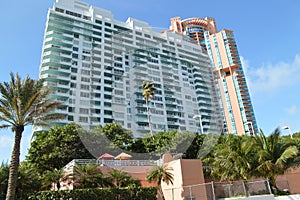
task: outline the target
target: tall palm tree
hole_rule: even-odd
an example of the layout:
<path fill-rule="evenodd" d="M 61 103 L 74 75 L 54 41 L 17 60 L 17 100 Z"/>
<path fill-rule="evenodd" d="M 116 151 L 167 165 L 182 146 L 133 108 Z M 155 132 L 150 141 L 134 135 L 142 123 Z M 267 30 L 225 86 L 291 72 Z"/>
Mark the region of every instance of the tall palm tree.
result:
<path fill-rule="evenodd" d="M 47 121 L 60 119 L 65 116 L 49 112 L 60 106 L 62 102 L 51 100 L 47 97 L 50 92 L 48 88 L 43 87 L 43 80 L 34 81 L 27 76 L 22 81 L 18 74 L 10 73 L 10 82 L 6 82 L 0 83 L 0 128 L 11 128 L 15 136 L 11 159 L 7 193 L 6 198 L 8 200 L 13 200 L 15 197 L 17 183 L 20 152 L 20 144 L 24 127 L 28 125 L 47 125 Z"/>
<path fill-rule="evenodd" d="M 292 167 L 298 164 L 294 159 L 298 154 L 299 152 L 296 145 L 291 141 L 280 142 L 280 129 L 278 128 L 267 138 L 262 130 L 260 130 L 259 134 L 254 137 L 258 153 L 258 165 L 256 169 L 258 173 L 261 177 L 268 178 L 272 187 L 273 192 L 277 190 L 276 181 L 276 176 L 282 174 Z"/>
<path fill-rule="evenodd" d="M 150 133 L 153 139 L 154 139 L 153 134 L 150 118 L 149 103 L 149 98 L 154 99 L 154 93 L 156 90 L 154 87 L 154 82 L 145 81 L 144 80 L 142 84 L 142 88 L 143 92 L 142 93 L 144 97 L 146 102 L 146 106 L 148 118 L 148 124 L 150 131 Z"/>
<path fill-rule="evenodd" d="M 162 198 L 164 198 L 163 195 L 161 185 L 162 182 L 164 182 L 167 184 L 173 184 L 174 178 L 174 176 L 172 172 L 170 172 L 174 169 L 167 164 L 169 163 L 164 163 L 160 166 L 155 166 L 153 170 L 148 174 L 146 178 L 148 182 L 156 181 L 154 182 L 156 182 L 159 189 L 158 190 L 158 191 Z"/>

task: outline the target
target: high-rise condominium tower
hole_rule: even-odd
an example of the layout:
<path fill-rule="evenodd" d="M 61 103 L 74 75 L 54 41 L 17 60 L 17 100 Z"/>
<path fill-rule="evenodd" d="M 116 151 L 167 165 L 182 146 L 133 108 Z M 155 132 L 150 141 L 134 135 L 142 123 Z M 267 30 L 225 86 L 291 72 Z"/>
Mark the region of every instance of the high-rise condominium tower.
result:
<path fill-rule="evenodd" d="M 245 134 L 247 133 L 252 134 L 257 133 L 257 126 L 253 109 L 243 69 L 237 48 L 233 33 L 233 31 L 227 30 L 217 31 L 215 20 L 212 18 L 191 18 L 182 20 L 178 17 L 171 19 L 170 31 L 185 35 L 202 47 L 202 51 L 207 53 L 211 59 L 215 81 L 224 118 L 228 133 L 241 134 Z"/>
<path fill-rule="evenodd" d="M 165 130 L 186 130 L 207 133 L 219 133 L 222 129 L 222 119 L 215 93 L 210 59 L 200 46 L 189 41 L 190 37 L 166 31 L 162 33 L 154 31 L 146 22 L 130 18 L 125 22 L 115 20 L 111 12 L 97 7 L 90 6 L 86 3 L 75 0 L 57 0 L 53 8 L 49 9 L 45 33 L 40 70 L 40 78 L 45 79 L 45 85 L 52 88 L 51 97 L 63 101 L 64 105 L 55 111 L 66 114 L 65 120 L 56 123 L 65 124 L 69 122 L 76 122 L 88 129 L 108 123 L 116 122 L 121 123 L 124 127 L 132 130 L 133 134 L 137 137 L 149 132 L 146 107 L 141 87 L 144 80 L 154 82 L 156 90 L 154 99 L 150 101 L 150 118 L 154 132 Z"/>

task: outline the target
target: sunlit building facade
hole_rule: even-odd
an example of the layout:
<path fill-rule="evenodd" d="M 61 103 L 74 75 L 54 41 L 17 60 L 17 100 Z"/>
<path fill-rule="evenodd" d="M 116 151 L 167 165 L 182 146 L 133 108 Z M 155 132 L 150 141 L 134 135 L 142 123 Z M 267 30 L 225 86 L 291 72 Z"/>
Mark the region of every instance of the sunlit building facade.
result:
<path fill-rule="evenodd" d="M 170 31 L 188 36 L 192 40 L 196 42 L 201 47 L 203 52 L 207 52 L 211 60 L 214 75 L 214 79 L 218 93 L 222 112 L 224 119 L 224 128 L 225 132 L 232 133 L 240 135 L 245 134 L 254 134 L 258 132 L 257 125 L 248 89 L 244 72 L 237 48 L 237 47 L 232 30 L 224 30 L 218 31 L 216 25 L 214 18 L 191 18 L 182 20 L 178 17 L 171 19 Z"/>
<path fill-rule="evenodd" d="M 124 22 L 116 20 L 110 11 L 89 5 L 83 2 L 74 0 L 57 0 L 53 8 L 49 9 L 45 31 L 40 70 L 40 78 L 45 79 L 45 85 L 52 89 L 51 98 L 58 99 L 65 104 L 55 111 L 67 115 L 64 120 L 52 123 L 64 125 L 70 122 L 75 122 L 87 129 L 91 129 L 99 125 L 115 122 L 120 123 L 124 127 L 132 130 L 134 136 L 139 137 L 149 132 L 146 107 L 141 87 L 143 81 L 154 81 L 156 90 L 154 100 L 150 100 L 150 113 L 153 132 L 175 130 L 209 133 L 219 133 L 222 129 L 222 119 L 217 97 L 214 88 L 213 76 L 210 57 L 200 46 L 190 41 L 189 37 L 168 31 L 162 32 L 156 32 L 145 22 L 131 18 Z M 200 119 L 194 116 L 201 116 Z"/>

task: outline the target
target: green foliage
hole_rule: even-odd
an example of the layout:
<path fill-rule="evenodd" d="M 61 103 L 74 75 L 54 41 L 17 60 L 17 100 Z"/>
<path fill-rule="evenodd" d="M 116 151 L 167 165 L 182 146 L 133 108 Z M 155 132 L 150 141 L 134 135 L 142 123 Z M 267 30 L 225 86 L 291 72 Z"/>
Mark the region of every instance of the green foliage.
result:
<path fill-rule="evenodd" d="M 119 154 L 122 149 L 125 150 L 129 150 L 129 147 L 131 147 L 134 141 L 132 133 L 128 130 L 122 127 L 120 124 L 113 123 L 111 124 L 106 124 L 103 126 L 99 126 L 90 131 L 81 130 L 80 138 L 81 140 L 91 153 L 94 157 L 98 158 L 101 155 L 108 152 L 113 155 L 115 155 Z"/>
<path fill-rule="evenodd" d="M 41 177 L 42 185 L 43 188 L 49 189 L 55 184 L 56 189 L 59 190 L 61 186 L 60 183 L 60 181 L 66 180 L 67 178 L 64 173 L 64 172 L 63 168 L 59 169 L 58 169 L 54 168 L 56 169 L 46 171 L 43 173 Z"/>
<path fill-rule="evenodd" d="M 68 163 L 74 159 L 88 159 L 93 157 L 85 147 L 80 138 L 79 133 L 80 127 L 74 123 L 72 123 L 62 127 L 56 126 L 48 131 L 37 133 L 31 145 L 26 158 L 27 162 L 33 166 L 40 174 L 46 171 L 55 169 L 59 169 L 63 167 Z"/>
<path fill-rule="evenodd" d="M 191 157 L 198 153 L 191 154 L 191 150 L 192 151 L 196 152 L 199 148 L 194 146 L 192 147 L 190 146 L 199 144 L 197 142 L 201 143 L 195 139 L 198 137 L 196 133 L 194 133 L 186 131 L 181 132 L 179 131 L 169 131 L 165 132 L 157 132 L 152 139 L 151 135 L 147 135 L 142 138 L 138 141 L 135 143 L 138 143 L 140 148 L 144 148 L 144 151 L 148 153 L 155 152 L 160 153 L 158 154 L 169 153 L 183 153 L 187 151 L 190 147 L 190 152 L 189 154 Z"/>
<path fill-rule="evenodd" d="M 226 135 L 221 138 L 221 143 L 219 143 L 213 152 L 211 157 L 206 157 L 203 161 L 211 167 L 211 176 L 218 179 L 222 181 L 226 180 L 229 181 L 240 180 L 238 179 L 246 180 L 252 177 L 253 168 L 253 164 L 252 160 L 253 156 L 253 142 L 251 137 L 245 136 L 237 136 L 230 134 L 231 135 Z"/>
<path fill-rule="evenodd" d="M 51 191 L 47 191 L 39 192 L 30 196 L 28 199 L 31 200 L 57 199 L 63 199 L 84 200 L 88 199 L 99 200 L 114 200 L 118 199 L 143 200 L 156 200 L 157 188 L 155 187 L 137 187 L 135 188 L 105 188 L 85 189 L 71 190 Z"/>
<path fill-rule="evenodd" d="M 25 125 L 26 126 L 31 124 L 34 125 L 47 126 L 49 121 L 60 119 L 65 117 L 64 115 L 51 112 L 63 103 L 48 98 L 48 94 L 50 93 L 50 89 L 43 86 L 43 80 L 39 80 L 35 81 L 27 76 L 22 80 L 18 74 L 10 73 L 10 82 L 6 82 L 0 83 L 0 128 L 11 128 L 15 135 L 12 154 L 10 164 L 10 169 L 6 199 L 11 200 L 15 199 L 16 190 L 18 178 L 18 172 L 20 156 L 20 145 Z"/>
<path fill-rule="evenodd" d="M 111 180 L 115 187 L 125 187 L 129 186 L 132 187 L 136 187 L 141 186 L 140 180 L 136 179 L 132 177 L 126 172 L 114 169 L 112 169 L 109 173 L 109 177 L 107 177 Z"/>
<path fill-rule="evenodd" d="M 92 164 L 85 164 L 83 165 L 76 165 L 73 170 L 73 173 L 69 176 L 71 176 L 73 180 L 74 188 L 80 189 L 83 188 L 91 188 L 104 187 L 108 187 L 113 186 L 113 184 L 109 178 L 104 176 L 104 175 L 98 167 L 98 165 Z"/>
<path fill-rule="evenodd" d="M 131 144 L 133 139 L 133 137 L 132 133 L 128 130 L 122 127 L 121 124 L 113 123 L 109 124 L 105 124 L 103 127 L 99 127 L 98 131 L 103 133 L 111 142 L 114 147 L 118 147 L 126 150 L 127 146 Z"/>
<path fill-rule="evenodd" d="M 3 162 L 0 166 L 0 199 L 5 199 L 5 197 L 7 189 L 8 182 L 9 170 L 9 165 L 4 163 Z"/>
<path fill-rule="evenodd" d="M 143 91 L 142 93 L 146 102 L 146 106 L 148 118 L 148 125 L 150 130 L 150 134 L 153 139 L 152 127 L 151 124 L 149 108 L 149 98 L 153 100 L 154 98 L 154 94 L 156 90 L 156 88 L 154 88 L 154 84 L 155 84 L 154 82 L 144 81 L 143 80 L 142 87 L 142 91 Z"/>
<path fill-rule="evenodd" d="M 267 138 L 261 129 L 260 134 L 254 137 L 255 141 L 255 145 L 257 148 L 258 161 L 258 165 L 256 169 L 258 174 L 259 175 L 269 179 L 271 185 L 277 190 L 276 183 L 276 176 L 282 174 L 289 168 L 297 165 L 299 163 L 294 161 L 299 153 L 296 143 L 291 140 L 286 140 L 284 143 L 280 138 L 280 129 L 278 128 L 269 136 Z"/>
<path fill-rule="evenodd" d="M 17 185 L 16 190 L 16 199 L 27 199 L 28 195 L 31 193 L 39 191 L 41 184 L 40 186 L 40 181 L 38 180 L 38 176 L 36 172 L 29 167 L 26 163 L 22 163 L 19 168 Z M 5 199 L 5 196 L 7 191 L 9 172 L 9 165 L 7 164 L 2 163 L 0 167 L 0 199 Z"/>
<path fill-rule="evenodd" d="M 156 182 L 158 186 L 160 186 L 162 181 L 166 183 L 167 184 L 173 184 L 174 176 L 172 172 L 173 170 L 173 168 L 168 166 L 168 163 L 165 163 L 161 166 L 155 166 L 152 171 L 150 171 L 146 178 L 148 182 L 154 181 Z"/>
<path fill-rule="evenodd" d="M 261 130 L 259 134 L 255 136 L 237 136 L 232 134 L 221 136 L 214 150 L 203 159 L 203 163 L 207 166 L 204 168 L 205 174 L 209 173 L 209 178 L 220 180 L 225 180 L 230 181 L 244 179 L 242 180 L 247 180 L 253 177 L 263 177 L 269 179 L 271 186 L 276 189 L 275 180 L 277 175 L 283 174 L 285 172 L 290 168 L 298 165 L 300 160 L 299 153 L 300 144 L 296 139 L 292 139 L 289 137 L 280 137 L 280 132 L 277 128 L 273 133 L 266 137 L 262 130 Z"/>

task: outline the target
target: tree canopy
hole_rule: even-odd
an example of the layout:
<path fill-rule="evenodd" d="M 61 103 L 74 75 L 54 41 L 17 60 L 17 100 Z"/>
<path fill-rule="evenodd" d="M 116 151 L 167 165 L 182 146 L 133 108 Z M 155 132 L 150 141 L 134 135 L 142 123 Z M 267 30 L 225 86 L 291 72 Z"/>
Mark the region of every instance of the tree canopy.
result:
<path fill-rule="evenodd" d="M 42 173 L 48 170 L 59 169 L 63 167 L 68 163 L 74 159 L 89 159 L 94 158 L 90 153 L 85 147 L 81 140 L 80 135 L 79 137 L 80 126 L 74 123 L 71 123 L 62 127 L 56 126 L 47 131 L 37 133 L 29 149 L 28 154 L 26 157 L 26 161 L 34 167 L 38 172 Z"/>

